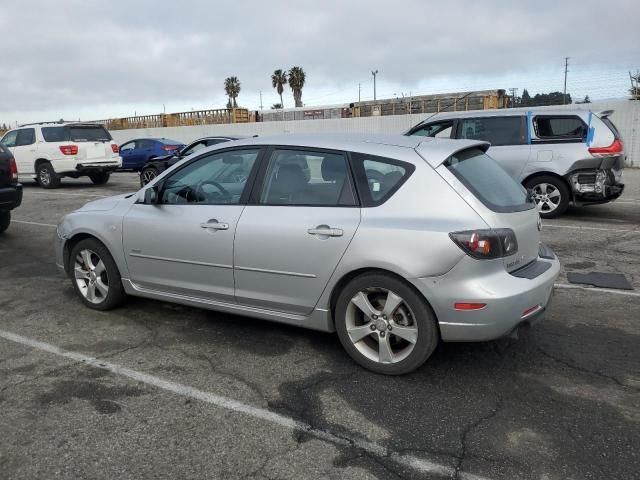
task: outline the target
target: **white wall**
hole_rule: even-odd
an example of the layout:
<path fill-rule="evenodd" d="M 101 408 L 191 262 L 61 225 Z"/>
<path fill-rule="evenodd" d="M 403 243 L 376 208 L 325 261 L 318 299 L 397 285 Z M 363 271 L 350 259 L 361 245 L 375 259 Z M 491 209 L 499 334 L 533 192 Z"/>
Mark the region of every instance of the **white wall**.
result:
<path fill-rule="evenodd" d="M 145 137 L 165 137 L 188 143 L 198 138 L 213 135 L 258 135 L 263 136 L 287 133 L 347 133 L 351 132 L 370 133 L 402 133 L 421 120 L 430 116 L 429 114 L 414 114 L 392 116 L 337 119 L 284 121 L 257 123 L 231 124 L 121 130 L 111 131 L 112 135 L 119 144 L 134 138 Z M 616 112 L 610 117 L 620 131 L 624 141 L 628 166 L 640 167 L 640 101 L 618 100 L 592 102 L 591 104 L 571 105 L 564 108 L 571 108 L 589 109 L 595 112 L 612 109 Z M 563 108 L 564 107 L 537 107 L 522 110 L 538 110 Z"/>

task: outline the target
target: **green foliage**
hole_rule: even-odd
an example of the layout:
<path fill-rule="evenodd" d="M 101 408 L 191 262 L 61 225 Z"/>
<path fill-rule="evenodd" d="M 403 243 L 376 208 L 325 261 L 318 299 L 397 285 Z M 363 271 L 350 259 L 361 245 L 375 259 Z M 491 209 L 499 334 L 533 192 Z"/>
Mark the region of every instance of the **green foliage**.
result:
<path fill-rule="evenodd" d="M 289 70 L 288 75 L 288 80 L 292 90 L 296 107 L 302 107 L 303 105 L 301 97 L 302 95 L 302 90 L 305 84 L 306 80 L 306 75 L 302 67 L 294 66 Z"/>
<path fill-rule="evenodd" d="M 283 102 L 282 95 L 284 91 L 284 87 L 287 83 L 287 72 L 280 69 L 276 69 L 271 77 L 272 83 L 273 88 L 275 88 L 280 97 L 280 103 L 278 108 L 283 108 Z M 278 105 L 277 103 L 273 105 Z"/>
<path fill-rule="evenodd" d="M 568 92 L 566 98 L 566 103 L 564 100 L 564 94 L 557 91 L 543 94 L 537 93 L 534 97 L 530 97 L 528 91 L 524 88 L 520 103 L 521 106 L 532 106 L 530 107 L 541 106 L 556 105 L 569 104 L 573 103 L 571 96 Z"/>
<path fill-rule="evenodd" d="M 226 93 L 229 98 L 227 109 L 232 107 L 237 108 L 237 98 L 241 89 L 241 85 L 240 82 L 236 76 L 232 76 L 226 78 L 224 82 L 224 88 Z"/>

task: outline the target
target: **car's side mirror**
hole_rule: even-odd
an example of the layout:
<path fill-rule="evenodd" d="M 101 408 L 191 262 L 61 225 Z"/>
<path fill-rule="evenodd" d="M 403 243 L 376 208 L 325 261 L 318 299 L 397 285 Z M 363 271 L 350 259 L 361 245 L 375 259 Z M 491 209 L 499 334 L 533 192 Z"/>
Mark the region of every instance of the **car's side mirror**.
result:
<path fill-rule="evenodd" d="M 159 201 L 158 189 L 155 185 L 151 187 L 147 188 L 144 193 L 144 199 L 143 203 L 146 204 L 157 204 Z"/>

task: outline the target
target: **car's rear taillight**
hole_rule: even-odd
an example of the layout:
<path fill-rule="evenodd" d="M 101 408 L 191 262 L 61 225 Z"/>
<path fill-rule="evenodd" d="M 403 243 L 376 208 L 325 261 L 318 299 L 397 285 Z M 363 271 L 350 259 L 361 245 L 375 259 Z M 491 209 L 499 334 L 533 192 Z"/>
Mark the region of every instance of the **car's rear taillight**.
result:
<path fill-rule="evenodd" d="M 505 228 L 503 229 L 489 229 L 468 231 L 454 232 L 449 234 L 450 238 L 466 253 L 470 256 L 477 259 L 492 259 L 510 256 L 518 252 L 517 238 L 513 230 Z"/>
<path fill-rule="evenodd" d="M 59 147 L 60 151 L 65 155 L 74 155 L 78 154 L 78 146 L 76 145 L 64 145 Z"/>
<path fill-rule="evenodd" d="M 165 145 L 161 147 L 161 148 L 166 151 L 174 151 L 179 149 L 179 146 L 177 145 Z"/>
<path fill-rule="evenodd" d="M 111 146 L 111 148 L 113 153 L 117 153 L 119 152 L 119 148 L 117 144 L 112 143 Z"/>
<path fill-rule="evenodd" d="M 12 156 L 9 161 L 9 167 L 10 181 L 13 182 L 17 182 L 18 180 L 18 172 L 17 165 L 14 158 Z"/>
<path fill-rule="evenodd" d="M 624 146 L 621 140 L 616 138 L 610 146 L 604 147 L 589 147 L 588 150 L 592 155 L 597 156 L 603 156 L 621 154 L 624 150 Z"/>

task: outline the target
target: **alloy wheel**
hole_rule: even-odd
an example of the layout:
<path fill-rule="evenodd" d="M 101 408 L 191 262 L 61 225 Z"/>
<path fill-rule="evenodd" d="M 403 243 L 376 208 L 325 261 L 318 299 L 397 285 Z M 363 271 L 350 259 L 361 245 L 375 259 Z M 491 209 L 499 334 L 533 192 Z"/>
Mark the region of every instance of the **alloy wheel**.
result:
<path fill-rule="evenodd" d="M 146 170 L 142 172 L 142 177 L 143 185 L 146 185 L 156 178 L 157 174 L 154 170 Z"/>
<path fill-rule="evenodd" d="M 47 168 L 41 168 L 38 177 L 40 182 L 42 186 L 47 186 L 50 184 L 51 180 L 51 175 Z"/>
<path fill-rule="evenodd" d="M 74 275 L 77 287 L 85 299 L 92 303 L 98 304 L 105 300 L 109 291 L 109 283 L 106 268 L 101 258 L 92 250 L 85 249 L 80 251 L 76 257 L 74 265 Z"/>
<path fill-rule="evenodd" d="M 383 288 L 369 288 L 359 291 L 351 300 L 346 311 L 346 331 L 355 348 L 368 359 L 379 363 L 388 364 L 400 362 L 409 356 L 413 350 L 418 338 L 418 328 L 413 312 L 405 301 L 395 293 Z"/>
<path fill-rule="evenodd" d="M 553 185 L 549 183 L 541 183 L 536 185 L 532 188 L 533 198 L 539 211 L 543 213 L 547 213 L 552 212 L 558 208 L 562 199 L 560 191 Z"/>

